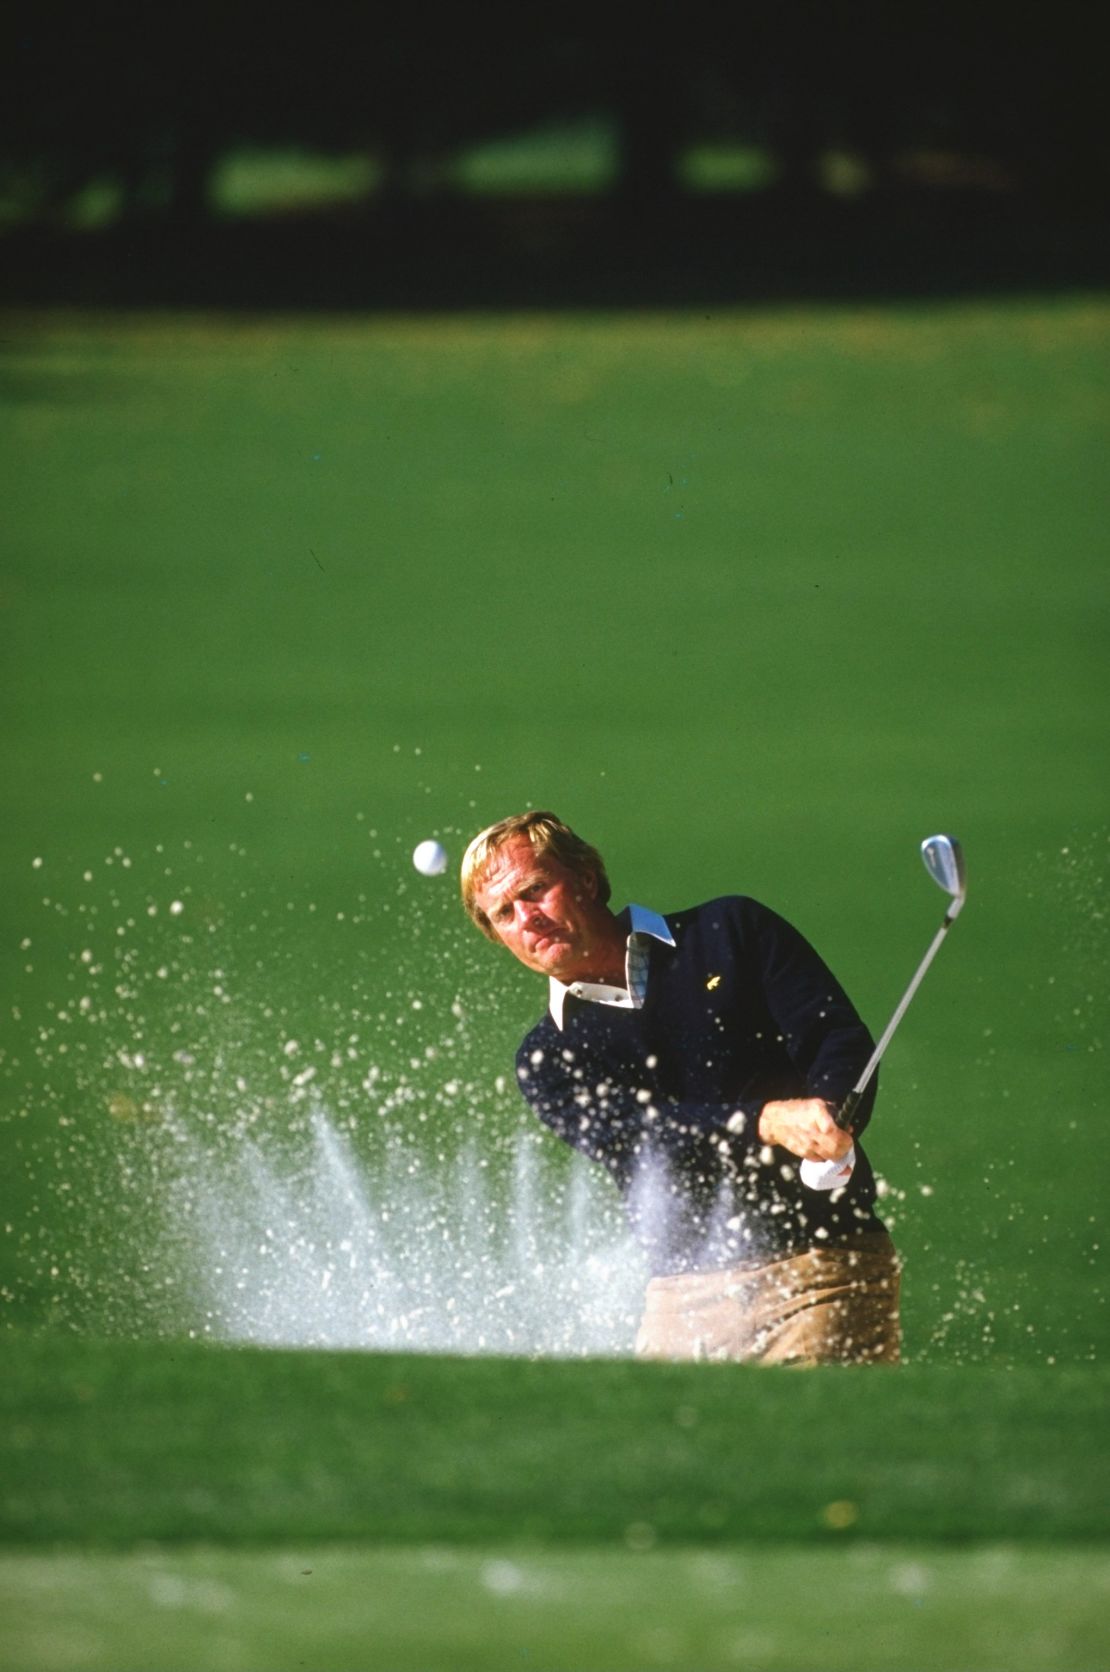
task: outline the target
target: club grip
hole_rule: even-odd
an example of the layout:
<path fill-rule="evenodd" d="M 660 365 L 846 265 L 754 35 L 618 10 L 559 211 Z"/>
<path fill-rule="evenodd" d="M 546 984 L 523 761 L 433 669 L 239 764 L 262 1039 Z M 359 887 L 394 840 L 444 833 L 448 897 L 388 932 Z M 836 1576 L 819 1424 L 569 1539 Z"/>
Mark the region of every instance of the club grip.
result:
<path fill-rule="evenodd" d="M 861 1103 L 863 1094 L 856 1090 L 851 1090 L 834 1110 L 834 1118 L 837 1125 L 842 1131 L 853 1132 L 855 1123 L 855 1115 Z"/>

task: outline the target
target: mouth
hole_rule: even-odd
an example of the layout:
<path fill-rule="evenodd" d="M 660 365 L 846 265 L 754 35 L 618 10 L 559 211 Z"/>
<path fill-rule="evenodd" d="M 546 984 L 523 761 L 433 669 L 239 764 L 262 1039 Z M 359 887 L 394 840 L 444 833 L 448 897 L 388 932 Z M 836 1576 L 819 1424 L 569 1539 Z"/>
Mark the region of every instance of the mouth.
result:
<path fill-rule="evenodd" d="M 563 938 L 553 933 L 548 933 L 535 936 L 532 942 L 532 949 L 534 953 L 538 953 L 553 945 L 559 944 Z"/>

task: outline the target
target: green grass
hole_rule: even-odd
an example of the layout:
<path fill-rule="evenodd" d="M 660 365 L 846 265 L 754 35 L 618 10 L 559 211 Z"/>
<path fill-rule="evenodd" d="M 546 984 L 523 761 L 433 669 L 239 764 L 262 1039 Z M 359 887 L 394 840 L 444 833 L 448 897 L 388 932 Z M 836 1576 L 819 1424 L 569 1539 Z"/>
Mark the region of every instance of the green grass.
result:
<path fill-rule="evenodd" d="M 1106 780 L 1106 303 L 1081 298 L 902 309 L 819 309 L 601 318 L 362 319 L 10 316 L 0 330 L 0 496 L 5 507 L 2 924 L 0 1305 L 5 1323 L 5 1643 L 10 1666 L 87 1667 L 197 1664 L 270 1668 L 290 1663 L 458 1665 L 1091 1667 L 1105 1633 L 1105 1501 L 1098 1422 L 1108 1339 L 1103 1255 Z M 228 1165 L 254 1141 L 295 1146 L 314 1096 L 373 1181 L 391 1149 L 447 1188 L 468 1148 L 502 1171 L 525 1115 L 498 1079 L 542 996 L 461 922 L 448 883 L 418 884 L 406 858 L 418 838 L 440 833 L 457 856 L 466 834 L 526 802 L 559 808 L 606 852 L 618 894 L 669 909 L 726 889 L 753 893 L 792 916 L 829 958 L 873 1025 L 885 1020 L 940 918 L 914 849 L 935 828 L 962 836 L 970 871 L 970 903 L 889 1054 L 870 1143 L 905 1266 L 905 1371 L 799 1376 L 721 1368 L 243 1352 L 181 1341 L 225 1326 L 204 1311 L 223 1232 L 191 1213 L 190 1165 Z"/>
<path fill-rule="evenodd" d="M 273 1672 L 302 1665 L 501 1669 L 531 1662 L 549 1668 L 841 1668 L 1040 1671 L 1096 1666 L 1110 1623 L 1103 1372 L 918 1368 L 889 1373 L 754 1371 L 732 1366 L 676 1366 L 266 1352 L 9 1335 L 0 1414 L 0 1477 L 4 1482 L 0 1564 L 0 1666 L 63 1672 L 169 1672 L 194 1666 Z"/>
<path fill-rule="evenodd" d="M 235 1351 L 158 1343 L 86 1343 L 64 1338 L 9 1341 L 3 1436 L 6 1540 L 130 1546 L 139 1541 L 283 1542 L 289 1537 L 417 1544 L 617 1543 L 639 1527 L 650 1544 L 727 1544 L 749 1541 L 1089 1541 L 1106 1536 L 1110 1487 L 1100 1435 L 1107 1391 L 1104 1373 L 918 1368 L 886 1375 L 863 1371 L 765 1372 L 729 1367 Z"/>
<path fill-rule="evenodd" d="M 960 1554 L 901 1544 L 818 1551 L 600 1552 L 481 1549 L 370 1550 L 296 1543 L 283 1551 L 156 1550 L 127 1554 L 0 1555 L 0 1664 L 46 1672 L 245 1672 L 297 1672 L 304 1666 L 351 1672 L 378 1665 L 405 1672 L 511 1672 L 534 1665 L 553 1672 L 649 1672 L 656 1668 L 704 1672 L 921 1672 L 1056 1672 L 1102 1664 L 1106 1641 L 1108 1570 L 1103 1549 L 1051 1552 L 993 1546 Z"/>

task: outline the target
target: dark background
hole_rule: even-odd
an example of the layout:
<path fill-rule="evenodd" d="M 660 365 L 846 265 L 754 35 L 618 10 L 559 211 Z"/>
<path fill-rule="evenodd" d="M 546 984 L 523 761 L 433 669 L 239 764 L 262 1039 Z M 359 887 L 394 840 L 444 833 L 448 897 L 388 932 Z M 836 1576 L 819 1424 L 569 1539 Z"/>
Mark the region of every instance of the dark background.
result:
<path fill-rule="evenodd" d="M 312 306 L 411 306 L 665 303 L 819 295 L 920 295 L 1104 284 L 1108 267 L 1103 221 L 1108 155 L 1093 4 L 814 4 L 737 5 L 713 32 L 640 20 L 640 33 L 500 33 L 411 27 L 402 35 L 376 9 L 320 4 L 287 13 L 261 6 L 25 7 L 11 13 L 0 38 L 1 294 L 14 301 Z M 603 123 L 614 137 L 614 167 L 602 190 L 475 193 L 460 186 L 452 166 L 468 147 L 558 124 Z M 241 148 L 374 158 L 375 182 L 362 198 L 234 219 L 215 209 L 212 186 L 221 159 Z M 681 164 L 692 146 L 757 147 L 766 172 L 751 189 L 691 190 Z M 116 208 L 94 229 L 73 226 L 71 205 L 95 183 L 111 185 Z M 829 157 L 850 158 L 849 172 L 830 170 Z"/>

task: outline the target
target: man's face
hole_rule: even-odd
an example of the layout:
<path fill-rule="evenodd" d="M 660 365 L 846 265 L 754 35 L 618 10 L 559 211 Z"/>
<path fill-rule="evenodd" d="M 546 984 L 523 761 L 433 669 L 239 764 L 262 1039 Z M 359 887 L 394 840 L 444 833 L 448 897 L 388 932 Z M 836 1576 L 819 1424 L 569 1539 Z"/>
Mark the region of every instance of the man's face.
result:
<path fill-rule="evenodd" d="M 537 854 L 526 837 L 515 837 L 498 850 L 490 864 L 484 884 L 476 891 L 476 902 L 487 917 L 495 935 L 528 969 L 565 981 L 598 978 L 612 937 L 612 919 L 604 907 L 598 904 L 596 878 L 572 872 L 549 854 Z"/>

